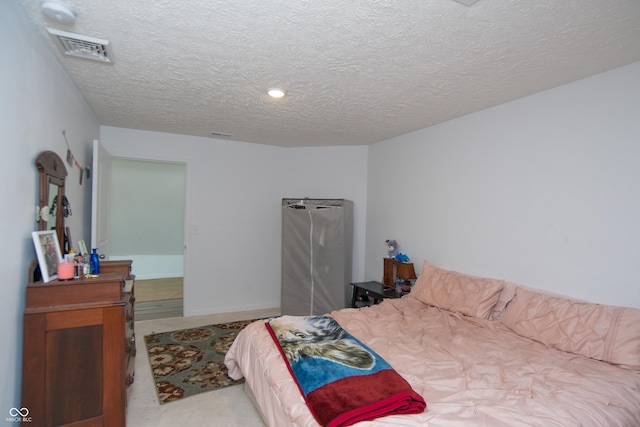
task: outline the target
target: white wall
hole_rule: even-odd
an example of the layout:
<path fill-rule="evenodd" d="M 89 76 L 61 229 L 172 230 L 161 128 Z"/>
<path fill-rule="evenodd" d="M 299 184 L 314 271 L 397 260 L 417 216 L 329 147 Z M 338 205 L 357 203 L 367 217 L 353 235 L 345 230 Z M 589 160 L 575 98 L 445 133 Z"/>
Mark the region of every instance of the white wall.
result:
<path fill-rule="evenodd" d="M 101 130 L 101 142 L 113 156 L 144 159 L 179 161 L 187 164 L 186 231 L 187 251 L 185 261 L 185 314 L 192 315 L 280 307 L 281 199 L 285 197 L 333 197 L 353 200 L 357 210 L 355 214 L 356 240 L 354 251 L 354 280 L 361 280 L 364 274 L 363 258 L 366 196 L 367 147 L 351 147 L 294 149 L 222 140 L 117 128 L 104 126 Z"/>
<path fill-rule="evenodd" d="M 1 181 L 0 192 L 4 205 L 0 225 L 4 244 L 0 246 L 0 269 L 4 275 L 0 285 L 2 297 L 0 304 L 0 340 L 4 347 L 0 354 L 0 419 L 4 419 L 12 407 L 20 407 L 20 394 L 22 355 L 22 319 L 24 308 L 28 265 L 35 255 L 30 233 L 36 229 L 35 208 L 38 202 L 38 172 L 34 162 L 40 151 L 53 150 L 64 160 L 67 148 L 61 131 L 65 129 L 72 151 L 81 164 L 87 165 L 91 156 L 90 143 L 100 134 L 97 119 L 62 67 L 15 1 L 0 1 L 0 50 L 2 58 L 0 64 L 0 121 L 2 154 L 0 158 Z M 65 223 L 70 227 L 74 245 L 77 239 L 89 236 L 90 182 L 79 185 L 79 170 L 67 167 L 69 174 L 66 186 L 66 193 L 72 208 L 72 215 Z"/>
<path fill-rule="evenodd" d="M 424 258 L 439 266 L 481 276 L 501 278 L 592 301 L 640 308 L 640 128 L 640 62 L 371 146 L 369 160 L 366 275 L 369 280 L 381 277 L 385 239 L 397 239 L 401 248 L 420 268 Z"/>

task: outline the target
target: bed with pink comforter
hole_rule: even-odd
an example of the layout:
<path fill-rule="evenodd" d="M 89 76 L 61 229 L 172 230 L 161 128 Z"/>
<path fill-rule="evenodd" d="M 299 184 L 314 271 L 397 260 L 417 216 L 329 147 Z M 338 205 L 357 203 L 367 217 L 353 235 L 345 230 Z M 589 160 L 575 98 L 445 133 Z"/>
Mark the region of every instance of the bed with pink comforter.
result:
<path fill-rule="evenodd" d="M 412 292 L 401 299 L 389 299 L 372 307 L 340 310 L 330 313 L 340 326 L 386 360 L 427 403 L 426 411 L 418 414 L 384 416 L 371 421 L 358 422 L 355 426 L 424 426 L 432 427 L 471 426 L 582 426 L 640 426 L 640 310 L 594 304 L 550 294 L 498 280 L 479 278 L 440 269 L 426 263 Z M 224 359 L 232 379 L 245 378 L 248 389 L 267 424 L 274 427 L 320 425 L 309 410 L 280 352 L 262 320 L 250 325 L 240 333 Z"/>

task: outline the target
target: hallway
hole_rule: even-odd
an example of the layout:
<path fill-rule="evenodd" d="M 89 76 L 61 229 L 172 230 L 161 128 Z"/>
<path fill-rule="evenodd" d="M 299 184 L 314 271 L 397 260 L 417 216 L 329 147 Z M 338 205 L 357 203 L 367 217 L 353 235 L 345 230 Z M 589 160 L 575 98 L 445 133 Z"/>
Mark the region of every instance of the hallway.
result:
<path fill-rule="evenodd" d="M 143 280 L 136 280 L 135 287 L 135 316 L 136 320 L 146 320 L 173 317 L 183 317 L 183 277 L 176 277 L 174 278 L 166 278 Z"/>

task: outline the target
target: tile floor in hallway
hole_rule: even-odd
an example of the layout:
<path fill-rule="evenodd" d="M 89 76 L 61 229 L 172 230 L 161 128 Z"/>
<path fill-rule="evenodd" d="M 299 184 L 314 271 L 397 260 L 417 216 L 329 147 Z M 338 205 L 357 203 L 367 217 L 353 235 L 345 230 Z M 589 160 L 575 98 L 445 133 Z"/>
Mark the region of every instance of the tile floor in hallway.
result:
<path fill-rule="evenodd" d="M 212 315 L 137 321 L 135 326 L 137 354 L 135 360 L 135 382 L 131 387 L 127 412 L 127 427 L 177 427 L 181 426 L 218 427 L 265 427 L 259 414 L 245 393 L 242 384 L 199 394 L 179 401 L 159 405 L 144 342 L 144 336 L 154 332 L 161 332 L 226 322 L 279 315 L 279 309 L 271 309 L 232 313 L 216 314 Z"/>

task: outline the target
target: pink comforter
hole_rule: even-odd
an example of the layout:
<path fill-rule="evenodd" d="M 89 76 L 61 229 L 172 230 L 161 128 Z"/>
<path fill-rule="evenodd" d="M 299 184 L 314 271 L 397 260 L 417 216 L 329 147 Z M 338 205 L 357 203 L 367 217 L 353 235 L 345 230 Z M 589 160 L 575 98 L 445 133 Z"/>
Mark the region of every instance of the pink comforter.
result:
<path fill-rule="evenodd" d="M 621 426 L 640 427 L 640 373 L 616 367 L 609 364 L 553 349 L 513 333 L 498 322 L 466 317 L 425 305 L 408 295 L 402 299 L 388 300 L 371 308 L 342 310 L 331 313 L 342 327 L 377 352 L 394 367 L 427 402 L 428 408 L 424 414 L 390 416 L 355 426 L 405 426 L 416 425 L 449 427 L 454 426 L 577 426 Z M 233 379 L 245 377 L 266 420 L 271 426 L 317 426 L 316 421 L 306 407 L 294 381 L 262 322 L 258 322 L 249 326 L 239 335 L 227 355 L 225 362 Z"/>

